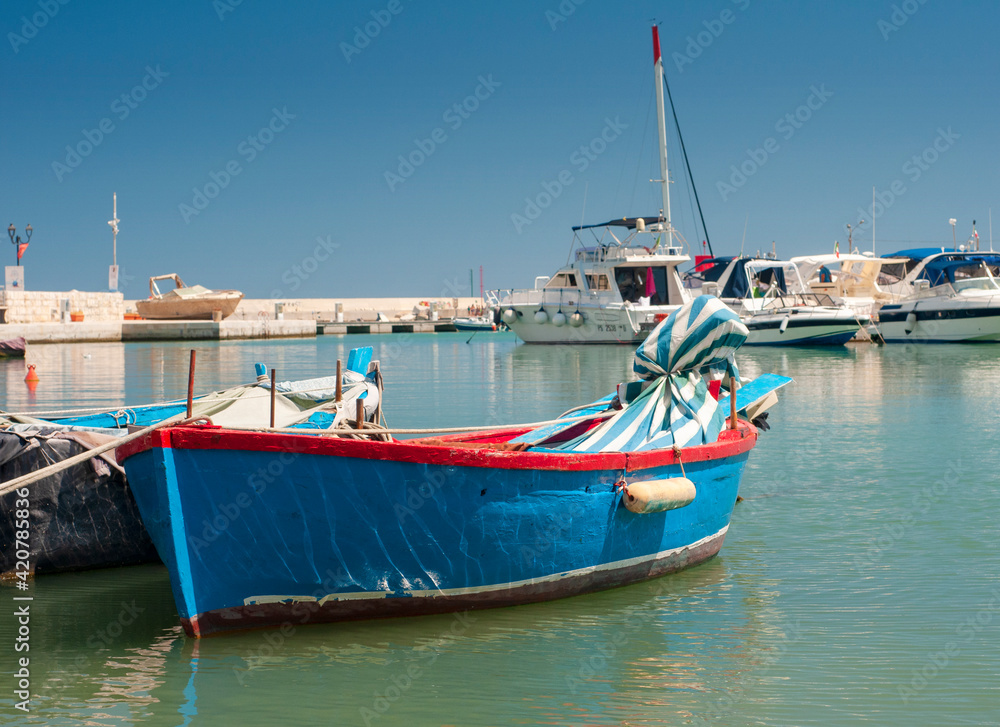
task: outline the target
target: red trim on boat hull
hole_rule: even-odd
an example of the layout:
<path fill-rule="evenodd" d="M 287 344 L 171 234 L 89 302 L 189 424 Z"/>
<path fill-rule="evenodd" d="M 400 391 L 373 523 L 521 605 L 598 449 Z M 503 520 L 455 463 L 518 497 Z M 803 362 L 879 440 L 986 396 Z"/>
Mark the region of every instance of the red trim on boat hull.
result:
<path fill-rule="evenodd" d="M 640 452 L 567 453 L 516 452 L 485 449 L 468 449 L 416 443 L 407 440 L 388 442 L 366 441 L 329 437 L 229 430 L 211 426 L 164 427 L 119 447 L 116 452 L 119 463 L 131 456 L 151 448 L 166 448 L 200 450 L 231 450 L 304 454 L 427 464 L 505 469 L 525 469 L 565 471 L 622 470 L 629 472 L 650 467 L 676 464 L 677 458 L 672 449 L 659 449 Z M 741 419 L 738 430 L 724 429 L 716 443 L 681 449 L 681 458 L 684 464 L 736 456 L 752 449 L 757 439 L 757 429 Z M 497 432 L 484 431 L 465 435 L 462 441 L 496 439 Z M 509 439 L 520 432 L 503 432 Z"/>
<path fill-rule="evenodd" d="M 202 637 L 227 631 L 310 624 L 426 615 L 520 605 L 579 595 L 636 583 L 672 573 L 701 563 L 715 556 L 722 547 L 726 534 L 724 530 L 692 547 L 670 552 L 665 557 L 651 556 L 649 560 L 616 569 L 593 571 L 575 577 L 518 586 L 486 592 L 457 595 L 398 597 L 329 601 L 322 605 L 314 602 L 271 603 L 237 607 L 206 612 L 189 619 L 180 619 L 188 637 Z"/>

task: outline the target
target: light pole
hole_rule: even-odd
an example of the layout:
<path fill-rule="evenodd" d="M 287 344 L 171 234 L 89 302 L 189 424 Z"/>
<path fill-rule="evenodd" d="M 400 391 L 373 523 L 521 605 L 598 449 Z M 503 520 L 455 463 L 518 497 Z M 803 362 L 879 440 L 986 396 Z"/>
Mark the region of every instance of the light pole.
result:
<path fill-rule="evenodd" d="M 117 216 L 117 196 L 114 192 L 113 199 L 113 219 L 107 221 L 113 232 L 113 263 L 109 270 L 109 290 L 115 293 L 118 289 L 117 243 L 118 225 L 120 221 Z"/>
<path fill-rule="evenodd" d="M 21 246 L 23 244 L 26 248 L 29 242 L 33 232 L 32 225 L 28 224 L 25 229 L 27 237 L 22 244 L 21 237 L 16 235 L 16 230 L 13 224 L 10 224 L 7 230 L 11 241 L 15 248 L 17 266 L 20 266 L 20 260 L 23 253 Z"/>
<path fill-rule="evenodd" d="M 848 253 L 853 252 L 853 231 L 858 228 L 866 222 L 862 218 L 853 229 L 850 223 L 846 225 L 848 233 Z"/>

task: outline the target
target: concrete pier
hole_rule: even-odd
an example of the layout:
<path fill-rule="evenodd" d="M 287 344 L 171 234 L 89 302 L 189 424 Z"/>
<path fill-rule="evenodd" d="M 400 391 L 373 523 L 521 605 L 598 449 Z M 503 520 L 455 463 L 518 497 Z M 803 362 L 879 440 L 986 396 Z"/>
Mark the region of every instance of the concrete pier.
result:
<path fill-rule="evenodd" d="M 202 340 L 251 339 L 302 337 L 315 337 L 317 333 L 316 321 L 296 320 L 227 320 L 219 322 L 207 321 L 136 321 L 6 324 L 0 326 L 0 338 L 24 337 L 29 344 L 86 342 Z"/>
<path fill-rule="evenodd" d="M 126 321 L 122 323 L 121 340 L 126 342 L 133 341 L 212 340 L 285 338 L 298 337 L 315 337 L 317 333 L 317 326 L 314 320 L 244 320 L 228 319 L 220 322 L 210 321 Z"/>

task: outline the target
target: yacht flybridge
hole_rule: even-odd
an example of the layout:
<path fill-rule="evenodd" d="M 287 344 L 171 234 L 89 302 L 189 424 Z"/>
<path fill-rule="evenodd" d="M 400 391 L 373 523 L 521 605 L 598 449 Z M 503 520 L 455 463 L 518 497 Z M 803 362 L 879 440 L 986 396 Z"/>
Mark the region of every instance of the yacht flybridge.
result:
<path fill-rule="evenodd" d="M 691 259 L 683 250 L 684 239 L 671 223 L 664 101 L 665 84 L 657 27 L 653 26 L 654 68 L 661 180 L 662 208 L 657 214 L 647 217 L 626 217 L 599 224 L 573 227 L 575 250 L 567 264 L 550 277 L 537 278 L 535 289 L 510 291 L 501 302 L 503 321 L 526 343 L 616 343 L 633 344 L 644 339 L 658 322 L 689 300 L 677 269 Z M 588 233 L 594 236 L 592 241 L 581 238 Z"/>

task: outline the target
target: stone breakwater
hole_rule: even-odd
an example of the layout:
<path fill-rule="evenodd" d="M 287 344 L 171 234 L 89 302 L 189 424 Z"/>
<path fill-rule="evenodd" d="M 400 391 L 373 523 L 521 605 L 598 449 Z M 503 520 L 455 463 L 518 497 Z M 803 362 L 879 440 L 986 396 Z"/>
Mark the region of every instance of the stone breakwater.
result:
<path fill-rule="evenodd" d="M 470 309 L 483 305 L 479 297 L 462 297 L 440 298 L 399 297 L 395 298 L 333 298 L 311 299 L 243 299 L 229 320 L 275 319 L 279 315 L 286 320 L 310 320 L 322 322 L 375 322 L 381 319 L 385 322 L 407 322 L 436 319 L 443 320 L 470 315 Z M 134 310 L 134 302 L 127 300 L 126 305 Z"/>

